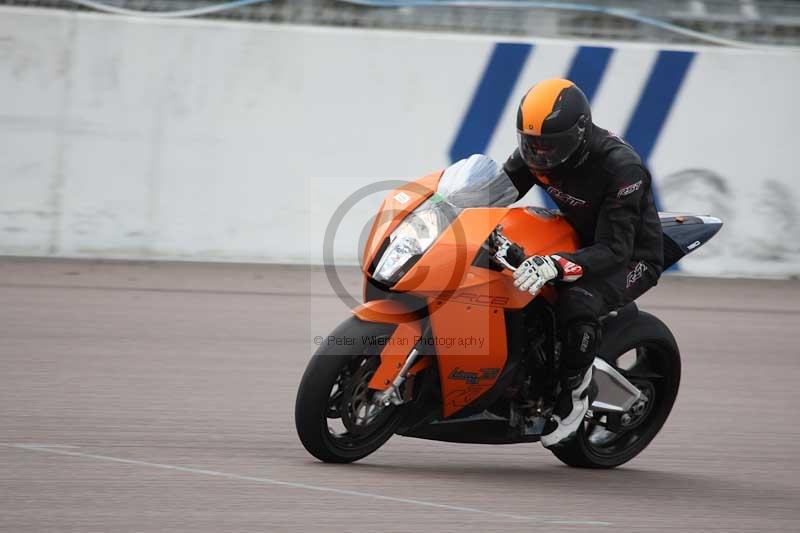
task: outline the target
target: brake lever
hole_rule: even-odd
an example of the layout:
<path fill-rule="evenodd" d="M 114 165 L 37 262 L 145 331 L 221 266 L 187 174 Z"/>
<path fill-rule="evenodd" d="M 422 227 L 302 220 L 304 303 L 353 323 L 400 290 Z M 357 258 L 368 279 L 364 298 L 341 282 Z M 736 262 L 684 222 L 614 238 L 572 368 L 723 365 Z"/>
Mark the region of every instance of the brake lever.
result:
<path fill-rule="evenodd" d="M 501 233 L 502 227 L 498 226 L 494 231 L 492 235 L 496 247 L 496 251 L 493 257 L 494 260 L 513 273 L 518 269 L 514 266 L 508 261 L 507 256 L 509 251 L 514 244 Z"/>

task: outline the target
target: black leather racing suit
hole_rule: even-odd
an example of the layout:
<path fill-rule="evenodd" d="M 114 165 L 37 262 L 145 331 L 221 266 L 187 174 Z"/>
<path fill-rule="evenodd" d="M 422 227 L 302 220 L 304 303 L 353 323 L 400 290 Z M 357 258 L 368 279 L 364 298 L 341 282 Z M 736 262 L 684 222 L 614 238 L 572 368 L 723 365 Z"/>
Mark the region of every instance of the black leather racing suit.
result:
<path fill-rule="evenodd" d="M 576 252 L 558 254 L 583 267 L 583 275 L 577 282 L 560 284 L 556 311 L 561 326 L 565 372 L 586 368 L 593 360 L 599 336 L 599 317 L 632 301 L 657 283 L 663 268 L 662 229 L 651 189 L 651 176 L 632 147 L 606 130 L 593 126 L 591 135 L 584 151 L 575 157 L 580 164 L 565 164 L 563 169 L 549 175 L 538 175 L 531 171 L 516 149 L 503 166 L 522 198 L 534 184 L 543 187 L 579 235 L 581 247 Z"/>

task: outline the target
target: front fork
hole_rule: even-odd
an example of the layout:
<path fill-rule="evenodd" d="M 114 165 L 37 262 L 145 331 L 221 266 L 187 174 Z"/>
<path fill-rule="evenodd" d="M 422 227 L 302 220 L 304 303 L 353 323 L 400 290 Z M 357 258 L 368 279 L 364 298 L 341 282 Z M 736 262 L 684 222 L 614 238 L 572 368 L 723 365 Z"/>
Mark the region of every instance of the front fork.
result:
<path fill-rule="evenodd" d="M 423 355 L 418 347 L 419 341 L 430 334 L 430 323 L 425 319 L 417 317 L 405 310 L 400 303 L 387 300 L 374 300 L 356 308 L 353 312 L 360 320 L 396 324 L 396 329 L 386 343 L 380 355 L 381 363 L 368 384 L 369 388 L 378 391 L 373 395 L 372 402 L 383 407 L 403 404 L 412 399 L 412 380 L 415 375 L 432 364 L 433 356 Z"/>
<path fill-rule="evenodd" d="M 380 391 L 375 394 L 372 399 L 373 403 L 387 407 L 391 404 L 396 405 L 400 405 L 411 399 L 411 391 L 407 389 L 405 394 L 401 394 L 400 387 L 406 382 L 409 371 L 417 360 L 419 356 L 419 351 L 415 346 L 411 351 L 394 379 L 385 390 Z"/>

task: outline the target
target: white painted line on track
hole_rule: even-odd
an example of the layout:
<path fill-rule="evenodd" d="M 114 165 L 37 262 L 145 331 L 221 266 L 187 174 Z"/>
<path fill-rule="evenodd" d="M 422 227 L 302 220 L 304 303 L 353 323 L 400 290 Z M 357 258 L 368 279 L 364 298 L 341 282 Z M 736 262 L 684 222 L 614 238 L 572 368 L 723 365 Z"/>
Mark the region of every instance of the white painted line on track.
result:
<path fill-rule="evenodd" d="M 420 500 L 389 496 L 371 493 L 284 481 L 267 478 L 249 476 L 217 471 L 172 465 L 65 450 L 66 446 L 38 444 L 14 444 L 0 443 L 1 446 L 32 451 L 141 466 L 147 467 L 243 481 L 344 495 L 362 497 L 380 500 L 468 513 L 485 515 L 508 519 L 557 525 L 578 526 L 612 526 L 610 522 L 587 520 L 574 520 L 551 517 L 521 515 L 492 511 L 469 507 L 444 504 Z"/>
<path fill-rule="evenodd" d="M 44 448 L 71 448 L 69 449 L 79 448 L 79 446 L 73 445 L 50 444 L 30 443 L 18 443 L 16 444 L 0 443 L 0 445 L 8 447 L 21 447 Z"/>

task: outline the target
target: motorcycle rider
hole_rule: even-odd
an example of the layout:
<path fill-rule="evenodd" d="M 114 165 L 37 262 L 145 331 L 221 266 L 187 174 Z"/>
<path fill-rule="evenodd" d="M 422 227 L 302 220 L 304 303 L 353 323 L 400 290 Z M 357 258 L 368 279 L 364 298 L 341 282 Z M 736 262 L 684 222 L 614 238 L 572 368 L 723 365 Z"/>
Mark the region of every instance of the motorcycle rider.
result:
<path fill-rule="evenodd" d="M 580 247 L 576 252 L 528 257 L 514 274 L 516 288 L 535 294 L 549 281 L 559 281 L 556 311 L 561 332 L 562 354 L 560 389 L 552 419 L 546 426 L 541 441 L 545 447 L 553 447 L 576 435 L 591 402 L 589 395 L 593 361 L 600 338 L 600 317 L 632 301 L 656 284 L 663 269 L 662 229 L 651 189 L 651 176 L 634 149 L 617 136 L 593 124 L 587 96 L 572 82 L 564 79 L 547 79 L 533 86 L 520 101 L 517 117 L 518 146 L 502 167 L 522 198 L 534 184 L 541 186 L 575 229 L 580 239 Z"/>

